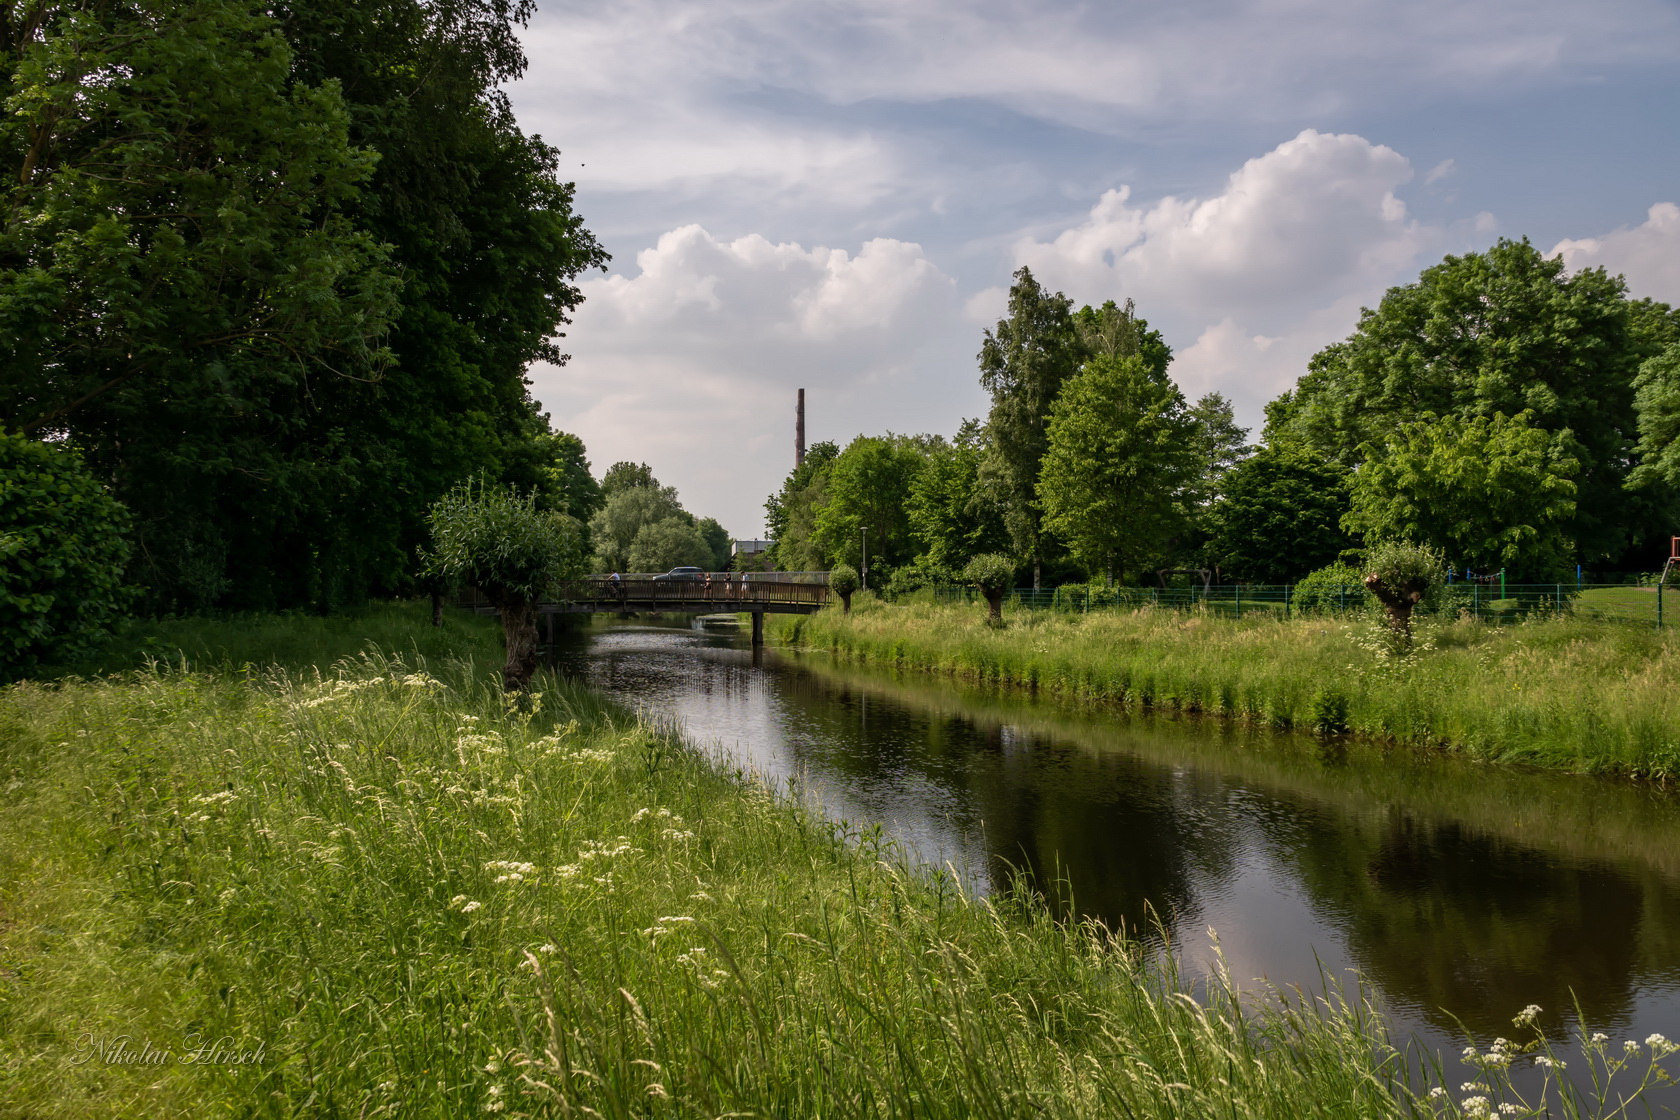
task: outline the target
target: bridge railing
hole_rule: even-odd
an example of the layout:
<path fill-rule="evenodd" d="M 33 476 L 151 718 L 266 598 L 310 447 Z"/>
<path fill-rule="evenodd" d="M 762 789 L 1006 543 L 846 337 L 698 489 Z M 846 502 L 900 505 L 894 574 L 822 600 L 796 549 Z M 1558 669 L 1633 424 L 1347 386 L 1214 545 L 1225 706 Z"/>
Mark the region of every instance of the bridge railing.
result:
<path fill-rule="evenodd" d="M 663 579 L 644 574 L 632 574 L 614 582 L 600 575 L 565 582 L 558 586 L 553 598 L 560 601 L 619 601 L 641 605 L 676 606 L 692 604 L 714 610 L 727 610 L 732 604 L 741 604 L 745 609 L 757 604 L 820 606 L 829 602 L 829 589 L 825 582 L 801 582 L 763 578 L 781 573 L 725 573 L 678 579 Z"/>

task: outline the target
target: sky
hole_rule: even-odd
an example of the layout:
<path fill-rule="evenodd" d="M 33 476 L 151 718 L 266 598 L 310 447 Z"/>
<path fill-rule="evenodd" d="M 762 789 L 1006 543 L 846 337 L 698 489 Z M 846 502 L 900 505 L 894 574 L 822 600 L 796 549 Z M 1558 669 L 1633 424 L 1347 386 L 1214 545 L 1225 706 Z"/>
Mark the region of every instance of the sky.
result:
<path fill-rule="evenodd" d="M 975 357 L 1019 266 L 1080 304 L 1129 299 L 1176 351 L 1171 372 L 1190 399 L 1218 390 L 1258 436 L 1265 403 L 1294 384 L 1313 352 L 1348 335 L 1364 308 L 1441 258 L 1521 236 L 1575 268 L 1602 266 L 1626 277 L 1632 294 L 1680 303 L 1680 0 L 1180 0 L 1176 3 L 961 0 L 542 0 L 524 38 L 530 70 L 509 92 L 521 125 L 557 147 L 585 222 L 614 257 L 609 270 L 581 280 L 585 301 L 566 330 L 567 365 L 533 367 L 533 392 L 558 427 L 583 437 L 597 476 L 617 460 L 647 462 L 697 516 L 716 516 L 736 538 L 763 535 L 763 504 L 792 467 L 795 391 L 807 389 L 807 442 L 891 431 L 953 434 L 964 418 L 986 415 Z"/>

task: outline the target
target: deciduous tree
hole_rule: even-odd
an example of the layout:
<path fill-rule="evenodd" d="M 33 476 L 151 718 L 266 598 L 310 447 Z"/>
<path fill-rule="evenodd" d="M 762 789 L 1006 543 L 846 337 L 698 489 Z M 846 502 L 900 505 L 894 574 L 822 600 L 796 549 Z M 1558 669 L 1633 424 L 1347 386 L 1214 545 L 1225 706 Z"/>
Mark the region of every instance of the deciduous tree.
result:
<path fill-rule="evenodd" d="M 1363 448 L 1364 464 L 1351 477 L 1351 510 L 1343 519 L 1344 527 L 1371 540 L 1411 540 L 1437 549 L 1453 563 L 1485 571 L 1504 567 L 1517 579 L 1555 578 L 1572 565 L 1573 547 L 1568 532 L 1575 522 L 1577 450 L 1567 432 L 1553 434 L 1532 426 L 1527 412 L 1515 416 L 1422 418 Z"/>
<path fill-rule="evenodd" d="M 1198 479 L 1201 467 L 1194 423 L 1176 386 L 1136 358 L 1094 358 L 1064 389 L 1052 408 L 1048 446 L 1038 487 L 1047 527 L 1067 543 L 1090 572 L 1137 572 L 1185 522 L 1184 493 Z"/>
<path fill-rule="evenodd" d="M 1391 289 L 1376 310 L 1366 310 L 1354 335 L 1316 354 L 1295 391 L 1268 409 L 1270 440 L 1298 441 L 1350 467 L 1360 464 L 1366 446 L 1380 446 L 1387 433 L 1428 413 L 1461 420 L 1527 413 L 1531 427 L 1553 435 L 1568 431 L 1578 446 L 1577 502 L 1563 531 L 1589 563 L 1619 555 L 1630 536 L 1629 496 L 1622 487 L 1637 434 L 1632 378 L 1649 345 L 1640 324 L 1662 318 L 1639 312 L 1626 300 L 1623 282 L 1597 268 L 1566 275 L 1561 259 L 1544 257 L 1527 242 L 1502 241 L 1486 252 L 1452 256 L 1424 271 L 1417 282 Z"/>

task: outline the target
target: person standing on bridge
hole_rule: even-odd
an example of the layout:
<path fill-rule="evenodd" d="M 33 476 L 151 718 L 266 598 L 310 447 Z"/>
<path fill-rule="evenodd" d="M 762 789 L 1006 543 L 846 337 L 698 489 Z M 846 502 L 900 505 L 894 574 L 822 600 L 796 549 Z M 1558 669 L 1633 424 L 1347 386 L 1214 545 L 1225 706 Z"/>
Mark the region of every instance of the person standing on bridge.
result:
<path fill-rule="evenodd" d="M 608 581 L 611 592 L 616 599 L 623 605 L 625 601 L 625 591 L 620 574 L 615 569 L 609 574 Z"/>

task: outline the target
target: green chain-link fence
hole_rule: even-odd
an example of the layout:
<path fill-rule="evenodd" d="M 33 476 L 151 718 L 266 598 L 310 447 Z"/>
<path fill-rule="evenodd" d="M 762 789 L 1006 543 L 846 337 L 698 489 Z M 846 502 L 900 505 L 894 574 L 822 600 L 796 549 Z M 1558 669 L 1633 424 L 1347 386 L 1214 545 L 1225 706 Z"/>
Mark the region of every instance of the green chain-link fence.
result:
<path fill-rule="evenodd" d="M 1301 613 L 1334 615 L 1367 611 L 1374 600 L 1361 584 L 1313 588 L 1311 604 L 1303 604 L 1294 585 L 1225 585 L 1155 588 L 1147 587 L 1018 589 L 1005 601 L 1010 608 L 1081 613 L 1149 606 L 1183 610 L 1197 610 L 1221 616 L 1289 618 Z M 1460 582 L 1449 586 L 1443 613 L 1454 616 L 1463 614 L 1489 621 L 1512 621 L 1535 616 L 1569 616 L 1656 626 L 1664 625 L 1664 611 L 1676 609 L 1674 593 L 1654 584 L 1515 584 Z M 962 587 L 934 588 L 936 601 L 980 603 L 977 591 Z"/>

